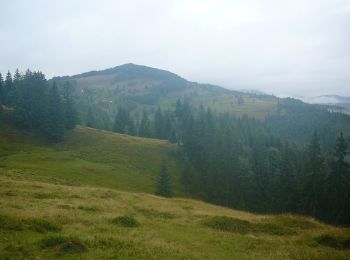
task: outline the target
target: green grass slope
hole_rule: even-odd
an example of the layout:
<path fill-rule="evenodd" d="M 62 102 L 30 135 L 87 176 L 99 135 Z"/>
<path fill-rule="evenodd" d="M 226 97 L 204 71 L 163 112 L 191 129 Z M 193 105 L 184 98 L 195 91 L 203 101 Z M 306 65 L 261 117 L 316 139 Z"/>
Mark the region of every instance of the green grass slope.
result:
<path fill-rule="evenodd" d="M 280 216 L 265 216 L 246 213 L 187 199 L 167 199 L 144 193 L 133 193 L 104 188 L 70 186 L 26 179 L 9 170 L 0 168 L 0 259 L 172 259 L 350 259 L 350 230 L 324 225 L 312 219 L 286 215 Z"/>
<path fill-rule="evenodd" d="M 174 194 L 179 195 L 183 194 L 179 181 L 179 177 L 182 170 L 181 165 L 176 158 L 176 146 L 170 144 L 165 141 L 128 136 L 90 128 L 79 126 L 73 131 L 67 134 L 65 142 L 58 144 L 49 144 L 42 140 L 33 133 L 25 133 L 17 131 L 8 124 L 2 123 L 0 127 L 0 168 L 7 170 L 13 174 L 21 177 L 71 185 L 82 185 L 106 187 L 129 191 L 154 193 L 156 180 L 158 176 L 161 160 L 165 159 L 174 183 Z"/>
<path fill-rule="evenodd" d="M 269 216 L 257 215 L 216 206 L 194 200 L 179 198 L 185 196 L 178 179 L 182 170 L 179 162 L 176 158 L 176 147 L 164 141 L 132 137 L 79 126 L 67 136 L 66 141 L 61 144 L 49 144 L 33 133 L 18 131 L 2 121 L 0 128 L 0 259 L 53 259 L 57 258 L 70 259 L 350 259 L 350 230 L 322 224 L 312 219 L 294 216 Z M 173 180 L 175 199 L 166 199 L 152 195 L 159 168 L 161 158 L 165 158 Z"/>
<path fill-rule="evenodd" d="M 75 88 L 75 92 L 78 100 L 79 108 L 83 116 L 91 104 L 106 113 L 112 122 L 115 115 L 115 111 L 121 104 L 126 105 L 133 109 L 135 113 L 140 112 L 145 108 L 150 109 L 160 106 L 165 109 L 169 107 L 173 107 L 178 99 L 187 98 L 192 105 L 197 106 L 204 105 L 212 108 L 220 112 L 229 112 L 240 116 L 244 114 L 260 119 L 264 118 L 271 113 L 275 113 L 279 99 L 275 97 L 266 95 L 256 95 L 229 90 L 221 87 L 207 84 L 200 84 L 188 81 L 173 73 L 158 69 L 132 64 L 127 64 L 106 70 L 89 72 L 69 77 L 58 77 L 53 79 L 60 85 L 64 85 L 68 79 Z"/>

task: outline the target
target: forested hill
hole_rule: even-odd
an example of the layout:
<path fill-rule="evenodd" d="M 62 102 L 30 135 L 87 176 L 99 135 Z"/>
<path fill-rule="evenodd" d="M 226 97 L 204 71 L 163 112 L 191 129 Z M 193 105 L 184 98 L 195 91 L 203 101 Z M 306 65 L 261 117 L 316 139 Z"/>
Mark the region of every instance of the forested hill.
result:
<path fill-rule="evenodd" d="M 113 130 L 118 109 L 122 108 L 127 111 L 135 122 L 135 128 L 139 128 L 145 113 L 150 122 L 154 117 L 158 107 L 164 112 L 168 110 L 173 110 L 178 100 L 189 102 L 191 106 L 199 108 L 201 105 L 219 113 L 227 112 L 239 116 L 245 115 L 265 122 L 275 132 L 302 144 L 310 140 L 313 131 L 319 132 L 322 145 L 327 149 L 334 147 L 335 136 L 341 132 L 350 133 L 350 117 L 342 114 L 328 112 L 325 106 L 307 104 L 295 99 L 282 99 L 269 95 L 239 92 L 212 85 L 191 82 L 171 72 L 154 68 L 132 64 L 126 64 L 105 70 L 88 72 L 73 76 L 57 77 L 52 79 L 62 89 L 69 84 L 74 90 L 80 119 L 80 123 L 96 128 L 108 130 Z"/>
<path fill-rule="evenodd" d="M 131 64 L 126 64 L 115 68 L 99 71 L 93 71 L 69 77 L 57 77 L 53 79 L 62 87 L 68 80 L 75 89 L 83 120 L 87 115 L 89 108 L 97 115 L 98 121 L 96 124 L 97 128 L 112 129 L 115 113 L 119 106 L 124 106 L 133 111 L 135 115 L 140 117 L 143 109 L 150 110 L 154 109 L 160 106 L 165 109 L 173 107 L 178 99 L 187 99 L 194 106 L 198 107 L 202 104 L 207 107 L 223 112 L 230 111 L 240 115 L 247 113 L 257 118 L 263 118 L 275 109 L 279 99 L 271 96 L 258 96 L 239 92 L 208 84 L 200 84 L 188 81 L 173 73 L 166 71 L 148 67 Z"/>
<path fill-rule="evenodd" d="M 326 108 L 314 105 L 309 105 L 293 99 L 279 99 L 269 96 L 244 95 L 227 90 L 191 83 L 171 74 L 174 81 L 152 79 L 153 84 L 144 85 L 151 79 L 144 79 L 149 72 L 125 74 L 122 81 L 111 82 L 106 80 L 105 75 L 96 75 L 96 71 L 86 74 L 91 76 L 83 77 L 79 76 L 47 82 L 43 73 L 27 71 L 24 75 L 16 71 L 13 77 L 8 73 L 4 82 L 0 79 L 0 95 L 5 114 L 16 127 L 23 130 L 36 130 L 53 142 L 62 142 L 76 125 L 78 118 L 81 123 L 93 128 L 102 128 L 123 134 L 166 140 L 177 145 L 182 163 L 185 167 L 181 176 L 181 182 L 187 191 L 195 197 L 218 204 L 251 211 L 269 213 L 291 212 L 310 215 L 332 223 L 349 225 L 350 213 L 350 168 L 348 152 L 350 118 L 346 115 L 328 112 Z M 154 89 L 158 89 L 161 93 L 154 104 L 145 104 L 129 97 L 147 98 L 147 93 L 154 93 Z M 90 82 L 95 78 L 95 87 L 82 87 L 80 80 Z M 238 100 L 230 109 L 224 101 L 229 98 Z M 181 95 L 185 92 L 198 90 L 199 95 Z M 264 103 L 271 104 L 267 112 L 262 109 Z M 258 117 L 254 111 L 264 112 L 263 117 Z M 141 78 L 137 80 L 125 80 L 128 74 L 130 78 Z M 273 106 L 269 100 L 277 101 Z M 180 87 L 180 81 L 187 85 Z M 165 175 L 163 180 L 170 180 Z"/>

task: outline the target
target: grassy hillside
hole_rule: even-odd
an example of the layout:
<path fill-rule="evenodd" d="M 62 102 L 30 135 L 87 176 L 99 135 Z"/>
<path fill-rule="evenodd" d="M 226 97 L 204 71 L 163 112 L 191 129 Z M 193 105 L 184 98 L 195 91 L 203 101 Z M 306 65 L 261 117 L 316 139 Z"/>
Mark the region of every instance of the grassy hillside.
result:
<path fill-rule="evenodd" d="M 180 197 L 185 195 L 179 183 L 179 176 L 183 168 L 176 158 L 176 147 L 164 141 L 126 136 L 80 126 L 68 135 L 64 143 L 55 145 L 47 143 L 34 133 L 17 131 L 2 120 L 0 135 L 0 259 L 51 259 L 55 258 L 76 259 L 252 259 L 350 259 L 350 229 L 338 228 L 322 224 L 312 219 L 294 216 L 266 216 L 252 214 L 216 206 Z M 176 199 L 161 198 L 153 195 L 155 180 L 158 174 L 161 158 L 166 158 L 173 181 Z"/>
<path fill-rule="evenodd" d="M 121 190 L 153 193 L 156 179 L 158 177 L 161 159 L 165 159 L 174 183 L 174 191 L 176 195 L 183 194 L 178 180 L 182 170 L 181 165 L 176 159 L 176 146 L 169 144 L 165 141 L 128 136 L 80 126 L 68 134 L 65 142 L 60 144 L 48 144 L 33 133 L 19 132 L 7 124 L 1 122 L 0 141 L 0 167 L 9 171 L 13 174 L 25 178 L 45 180 L 51 182 L 72 185 L 87 185 L 121 189 Z"/>
<path fill-rule="evenodd" d="M 311 219 L 287 215 L 281 216 L 268 216 L 256 215 L 215 206 L 187 199 L 166 199 L 143 193 L 132 193 L 103 188 L 85 187 L 48 183 L 45 177 L 42 181 L 28 180 L 21 175 L 0 168 L 0 259 L 51 259 L 55 258 L 72 259 L 350 259 L 350 230 L 324 225 Z"/>
<path fill-rule="evenodd" d="M 90 105 L 94 106 L 96 111 L 103 111 L 111 122 L 114 120 L 115 112 L 119 105 L 125 105 L 133 109 L 134 113 L 140 113 L 144 108 L 149 109 L 156 108 L 160 106 L 165 109 L 169 107 L 173 107 L 178 99 L 187 98 L 193 106 L 205 105 L 212 108 L 220 112 L 228 112 L 240 115 L 244 114 L 261 119 L 265 117 L 269 114 L 275 112 L 279 99 L 273 96 L 248 94 L 230 90 L 221 87 L 205 84 L 199 84 L 194 82 L 190 82 L 171 72 L 133 64 L 127 64 L 106 70 L 89 72 L 69 77 L 58 77 L 53 79 L 63 86 L 67 80 L 74 86 L 80 109 L 83 117 Z"/>

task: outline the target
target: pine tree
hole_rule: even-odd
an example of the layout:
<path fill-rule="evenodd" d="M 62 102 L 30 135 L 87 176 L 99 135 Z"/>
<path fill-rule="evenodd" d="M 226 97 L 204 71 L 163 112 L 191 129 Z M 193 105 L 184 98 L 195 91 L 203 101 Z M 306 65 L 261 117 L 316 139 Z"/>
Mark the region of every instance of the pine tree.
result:
<path fill-rule="evenodd" d="M 96 121 L 91 107 L 90 105 L 87 112 L 86 121 L 86 126 L 91 127 L 96 127 Z"/>
<path fill-rule="evenodd" d="M 144 110 L 140 125 L 139 134 L 139 136 L 144 137 L 150 137 L 151 135 L 150 127 L 150 123 L 148 117 L 148 113 Z"/>
<path fill-rule="evenodd" d="M 18 69 L 17 68 L 13 77 L 13 82 L 14 84 L 18 83 L 21 79 L 21 74 L 20 74 Z"/>
<path fill-rule="evenodd" d="M 329 177 L 328 184 L 329 186 L 328 191 L 330 200 L 329 203 L 329 207 L 332 209 L 331 212 L 330 220 L 338 224 L 350 224 L 350 166 L 346 159 L 348 152 L 348 145 L 342 132 L 337 139 L 335 148 L 334 159 L 331 166 L 332 169 Z"/>
<path fill-rule="evenodd" d="M 4 86 L 5 88 L 4 83 L 4 82 L 1 72 L 0 75 L 0 103 L 1 105 L 4 101 Z"/>
<path fill-rule="evenodd" d="M 325 161 L 322 155 L 321 150 L 319 139 L 317 133 L 315 132 L 308 147 L 306 161 L 304 177 L 302 191 L 302 211 L 315 217 L 319 217 L 321 213 L 322 203 L 324 202 L 323 197 L 323 191 L 325 179 Z"/>
<path fill-rule="evenodd" d="M 130 135 L 135 136 L 136 134 L 136 127 L 134 118 L 131 116 L 129 116 L 128 125 L 127 124 L 127 129 L 126 133 Z"/>
<path fill-rule="evenodd" d="M 7 74 L 6 73 L 5 86 L 5 104 L 9 105 L 10 103 L 11 105 L 12 100 L 11 95 L 13 87 L 13 83 L 12 76 L 9 70 Z"/>
<path fill-rule="evenodd" d="M 6 75 L 5 84 L 6 88 L 10 88 L 8 89 L 12 88 L 13 84 L 12 76 L 9 70 Z"/>
<path fill-rule="evenodd" d="M 118 109 L 115 119 L 113 129 L 114 132 L 121 133 L 127 133 L 130 120 L 128 111 L 123 107 L 120 106 Z"/>
<path fill-rule="evenodd" d="M 165 197 L 171 197 L 172 195 L 171 181 L 169 173 L 168 173 L 165 161 L 163 160 L 161 163 L 160 171 L 158 179 L 156 185 L 156 195 L 162 196 Z"/>
<path fill-rule="evenodd" d="M 163 139 L 164 137 L 164 131 L 163 133 L 164 128 L 164 124 L 163 115 L 161 110 L 159 106 L 155 114 L 154 121 L 154 137 L 158 138 L 159 139 Z"/>
<path fill-rule="evenodd" d="M 47 128 L 47 135 L 51 140 L 55 142 L 59 142 L 63 140 L 64 138 L 64 127 L 65 129 L 64 120 L 64 113 L 60 95 L 59 95 L 56 83 L 54 82 L 52 86 L 49 91 L 48 115 Z"/>
<path fill-rule="evenodd" d="M 64 86 L 64 106 L 65 124 L 65 128 L 70 130 L 75 128 L 76 125 L 78 121 L 78 117 L 77 110 L 75 105 L 74 100 L 72 96 L 72 88 L 68 80 Z"/>

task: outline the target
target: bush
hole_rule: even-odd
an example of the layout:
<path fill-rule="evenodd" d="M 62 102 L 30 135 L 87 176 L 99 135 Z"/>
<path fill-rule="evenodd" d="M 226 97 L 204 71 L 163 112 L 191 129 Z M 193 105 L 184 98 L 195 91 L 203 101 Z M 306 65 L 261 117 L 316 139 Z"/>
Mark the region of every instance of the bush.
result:
<path fill-rule="evenodd" d="M 310 229 L 314 229 L 318 227 L 318 224 L 302 217 L 295 216 L 281 215 L 279 216 L 277 216 L 272 219 L 274 222 L 287 227 L 295 229 L 303 229 L 301 230 Z"/>
<path fill-rule="evenodd" d="M 87 247 L 81 242 L 78 240 L 70 240 L 63 242 L 59 247 L 59 252 L 62 254 L 71 253 L 75 254 L 77 253 L 81 253 L 87 251 Z"/>
<path fill-rule="evenodd" d="M 96 212 L 101 210 L 99 209 L 98 208 L 93 206 L 94 207 L 79 206 L 78 209 L 81 210 L 89 212 Z"/>
<path fill-rule="evenodd" d="M 51 236 L 43 239 L 39 242 L 40 246 L 42 249 L 54 247 L 58 246 L 64 243 L 65 242 L 70 240 L 72 238 L 60 236 Z"/>
<path fill-rule="evenodd" d="M 138 207 L 134 207 L 136 210 L 142 214 L 147 217 L 159 218 L 164 219 L 173 219 L 177 217 L 175 214 L 168 212 L 160 211 L 150 208 L 152 209 Z"/>
<path fill-rule="evenodd" d="M 87 248 L 79 239 L 71 237 L 56 236 L 52 236 L 42 239 L 39 243 L 39 244 L 42 249 L 49 248 L 58 248 L 59 253 L 63 254 L 70 253 L 79 253 L 87 251 Z"/>
<path fill-rule="evenodd" d="M 243 234 L 250 233 L 263 233 L 273 235 L 293 235 L 298 233 L 290 229 L 271 223 L 266 222 L 252 223 L 248 221 L 230 217 L 222 216 L 216 216 L 209 219 L 205 220 L 203 224 L 212 228 L 217 229 L 223 231 Z"/>
<path fill-rule="evenodd" d="M 205 221 L 204 224 L 205 225 L 218 230 L 231 232 L 238 233 L 245 233 L 249 232 L 250 228 L 250 223 L 247 221 L 229 217 L 223 216 L 215 216 Z"/>
<path fill-rule="evenodd" d="M 59 226 L 48 221 L 41 219 L 34 219 L 29 222 L 31 222 L 29 228 L 30 230 L 42 233 L 49 232 L 56 232 L 61 231 L 62 228 Z"/>
<path fill-rule="evenodd" d="M 24 225 L 23 221 L 22 221 L 18 219 L 7 216 L 2 216 L 4 215 L 0 216 L 0 229 L 4 230 L 13 231 L 21 231 L 24 229 Z"/>
<path fill-rule="evenodd" d="M 350 237 L 337 237 L 333 235 L 328 234 L 324 234 L 322 235 L 321 235 L 316 238 L 316 242 L 322 245 L 334 248 L 340 250 L 345 250 L 350 249 Z"/>
<path fill-rule="evenodd" d="M 49 193 L 35 193 L 34 195 L 33 193 L 33 198 L 40 199 L 53 199 L 57 198 L 57 195 Z"/>
<path fill-rule="evenodd" d="M 112 223 L 116 224 L 120 226 L 127 227 L 135 227 L 139 226 L 139 222 L 132 216 L 128 216 L 126 215 L 124 216 L 120 216 L 113 219 L 112 218 Z"/>

